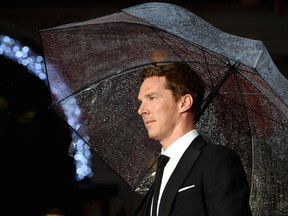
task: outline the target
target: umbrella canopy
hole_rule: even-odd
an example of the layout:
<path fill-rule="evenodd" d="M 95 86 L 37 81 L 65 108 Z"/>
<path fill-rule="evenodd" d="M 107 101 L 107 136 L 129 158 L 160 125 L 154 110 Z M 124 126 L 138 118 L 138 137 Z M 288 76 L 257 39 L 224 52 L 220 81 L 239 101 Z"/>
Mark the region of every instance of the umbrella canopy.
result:
<path fill-rule="evenodd" d="M 207 87 L 205 99 L 202 110 L 202 115 L 197 124 L 199 131 L 208 139 L 219 145 L 226 145 L 237 151 L 244 165 L 251 188 L 251 204 L 254 215 L 282 215 L 287 211 L 288 183 L 287 179 L 288 109 L 288 81 L 278 70 L 262 42 L 225 33 L 184 8 L 172 4 L 151 2 L 124 9 L 116 13 L 87 21 L 64 25 L 40 31 L 53 108 L 86 143 L 90 145 L 111 168 L 134 190 L 142 192 L 152 183 L 151 167 L 157 158 L 160 150 L 160 145 L 148 139 L 147 133 L 137 112 L 138 107 L 137 96 L 140 85 L 138 74 L 142 68 L 157 62 L 185 61 L 203 77 Z"/>

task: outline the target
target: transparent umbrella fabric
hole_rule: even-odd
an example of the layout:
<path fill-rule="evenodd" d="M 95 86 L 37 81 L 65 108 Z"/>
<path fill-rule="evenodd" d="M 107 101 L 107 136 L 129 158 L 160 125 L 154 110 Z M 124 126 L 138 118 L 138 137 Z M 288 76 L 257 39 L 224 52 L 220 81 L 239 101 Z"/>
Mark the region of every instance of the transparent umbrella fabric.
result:
<path fill-rule="evenodd" d="M 86 143 L 90 145 L 109 166 L 134 190 L 144 193 L 153 181 L 153 165 L 158 156 L 160 145 L 148 139 L 146 131 L 137 112 L 138 107 L 137 96 L 140 83 L 138 75 L 141 68 L 156 62 L 186 61 L 203 77 L 207 87 L 206 100 L 203 106 L 203 113 L 197 124 L 200 132 L 208 139 L 216 144 L 229 146 L 237 151 L 243 162 L 251 188 L 250 200 L 254 215 L 283 215 L 287 214 L 288 184 L 287 152 L 288 144 L 288 81 L 278 70 L 262 42 L 232 35 L 221 31 L 189 11 L 176 5 L 164 3 L 147 3 L 124 9 L 111 15 L 82 22 L 64 25 L 40 31 L 41 36 L 53 108 Z"/>

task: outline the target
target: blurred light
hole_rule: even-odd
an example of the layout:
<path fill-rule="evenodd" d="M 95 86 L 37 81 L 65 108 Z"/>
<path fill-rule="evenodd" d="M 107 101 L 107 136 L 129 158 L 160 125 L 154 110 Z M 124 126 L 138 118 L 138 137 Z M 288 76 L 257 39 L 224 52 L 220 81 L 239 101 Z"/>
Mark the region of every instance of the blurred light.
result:
<path fill-rule="evenodd" d="M 44 60 L 43 56 L 36 55 L 28 46 L 24 46 L 19 42 L 5 35 L 0 35 L 0 55 L 3 55 L 4 57 L 12 60 L 23 66 L 30 72 L 41 80 L 47 85 L 46 78 L 46 74 Z M 76 180 L 80 181 L 86 177 L 92 177 L 93 173 L 91 167 L 91 156 L 90 147 L 79 137 L 71 130 L 72 141 L 71 146 L 74 147 L 73 151 L 75 151 L 74 156 L 74 161 L 76 168 Z M 76 128 L 80 126 L 75 120 L 80 114 L 80 110 L 75 105 L 75 110 L 70 111 L 70 113 L 65 113 L 68 118 L 68 123 Z M 54 92 L 60 90 L 53 89 Z"/>

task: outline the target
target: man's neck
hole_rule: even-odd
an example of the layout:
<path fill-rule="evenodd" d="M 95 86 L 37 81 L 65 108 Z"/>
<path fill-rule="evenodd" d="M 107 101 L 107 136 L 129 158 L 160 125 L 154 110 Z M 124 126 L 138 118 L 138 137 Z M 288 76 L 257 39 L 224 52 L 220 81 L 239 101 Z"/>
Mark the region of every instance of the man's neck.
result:
<path fill-rule="evenodd" d="M 195 129 L 195 127 L 188 127 L 184 129 L 177 131 L 176 129 L 176 133 L 171 136 L 167 139 L 165 140 L 163 140 L 159 143 L 161 144 L 164 151 L 172 144 L 177 140 L 182 137 L 189 132 Z"/>

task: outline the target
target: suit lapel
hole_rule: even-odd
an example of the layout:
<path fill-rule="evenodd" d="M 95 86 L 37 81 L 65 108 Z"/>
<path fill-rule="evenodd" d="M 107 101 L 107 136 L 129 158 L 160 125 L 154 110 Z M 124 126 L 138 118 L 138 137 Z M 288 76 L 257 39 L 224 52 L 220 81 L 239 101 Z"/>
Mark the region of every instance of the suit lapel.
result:
<path fill-rule="evenodd" d="M 159 216 L 168 216 L 171 210 L 171 207 L 173 203 L 174 199 L 186 178 L 186 177 L 193 166 L 196 160 L 199 156 L 201 151 L 201 149 L 206 143 L 202 136 L 197 136 L 192 142 L 185 152 L 184 153 L 177 165 L 177 166 L 171 176 L 163 192 L 160 209 L 159 208 L 160 213 Z"/>

